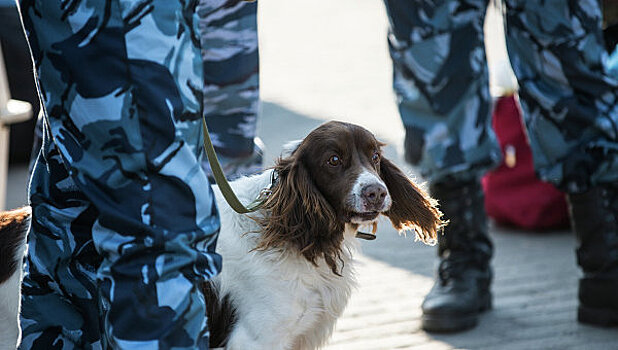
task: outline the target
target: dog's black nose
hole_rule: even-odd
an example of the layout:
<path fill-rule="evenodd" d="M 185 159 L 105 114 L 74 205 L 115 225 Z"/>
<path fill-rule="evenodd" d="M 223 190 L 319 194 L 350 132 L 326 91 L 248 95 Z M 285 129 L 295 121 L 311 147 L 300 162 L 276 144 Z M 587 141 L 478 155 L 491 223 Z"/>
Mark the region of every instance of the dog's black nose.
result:
<path fill-rule="evenodd" d="M 371 209 L 377 210 L 381 208 L 387 195 L 387 189 L 383 185 L 379 184 L 372 184 L 364 187 L 361 192 L 361 196 L 367 206 Z"/>

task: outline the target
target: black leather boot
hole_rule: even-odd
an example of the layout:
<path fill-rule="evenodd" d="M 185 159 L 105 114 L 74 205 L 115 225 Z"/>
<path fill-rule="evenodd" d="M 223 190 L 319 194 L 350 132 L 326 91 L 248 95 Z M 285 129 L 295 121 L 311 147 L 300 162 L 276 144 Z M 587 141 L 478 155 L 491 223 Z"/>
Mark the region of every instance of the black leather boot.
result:
<path fill-rule="evenodd" d="M 487 218 L 484 206 L 484 196 L 479 181 L 462 183 L 436 184 L 430 186 L 430 192 L 439 202 L 441 211 L 450 222 L 438 240 L 439 245 L 438 253 L 440 261 L 436 282 L 422 304 L 422 329 L 432 332 L 455 332 L 474 327 L 477 323 L 481 312 L 491 308 L 491 297 L 490 288 L 492 273 L 489 263 L 493 252 L 493 247 L 488 235 Z"/>
<path fill-rule="evenodd" d="M 585 275 L 579 281 L 579 297 L 578 320 L 583 323 L 601 326 L 618 326 L 618 184 L 600 186 L 582 194 L 572 194 L 568 195 L 570 206 L 572 224 L 579 242 L 579 246 L 577 250 L 577 260 Z"/>

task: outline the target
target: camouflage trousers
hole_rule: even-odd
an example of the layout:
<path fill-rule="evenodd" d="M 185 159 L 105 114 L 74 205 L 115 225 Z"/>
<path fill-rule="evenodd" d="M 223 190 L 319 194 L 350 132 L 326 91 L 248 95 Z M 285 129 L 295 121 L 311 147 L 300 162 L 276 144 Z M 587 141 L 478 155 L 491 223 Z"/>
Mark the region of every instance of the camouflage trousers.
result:
<path fill-rule="evenodd" d="M 261 140 L 256 136 L 259 107 L 259 65 L 257 23 L 257 2 L 249 2 L 229 0 L 200 0 L 198 11 L 202 58 L 204 62 L 204 85 L 203 90 L 204 112 L 215 149 L 222 167 L 229 180 L 254 173 L 262 169 L 263 146 Z M 33 151 L 38 153 L 42 139 L 43 119 L 41 114 L 37 121 Z M 209 162 L 205 158 L 202 166 L 212 181 Z"/>
<path fill-rule="evenodd" d="M 256 130 L 259 105 L 259 65 L 257 27 L 257 2 L 248 2 L 233 0 L 201 0 L 198 8 L 199 26 L 201 32 L 202 52 L 204 63 L 204 110 L 211 138 L 221 164 L 228 178 L 232 179 L 257 172 L 262 169 L 262 143 L 256 136 Z M 207 161 L 202 164 L 209 175 L 211 172 Z"/>
<path fill-rule="evenodd" d="M 219 218 L 207 175 L 202 168 L 201 119 L 204 109 L 204 77 L 197 0 L 92 0 L 86 1 L 22 0 L 20 10 L 31 47 L 44 111 L 43 144 L 34 167 L 30 188 L 33 217 L 23 290 L 22 328 L 24 349 L 95 349 L 99 348 L 182 349 L 207 349 L 209 337 L 205 315 L 205 301 L 198 288 L 199 283 L 217 274 L 221 268 L 221 257 L 214 252 L 219 226 Z"/>
<path fill-rule="evenodd" d="M 537 173 L 542 180 L 550 182 L 567 192 L 583 192 L 593 185 L 618 181 L 618 82 L 607 74 L 601 26 L 602 16 L 598 1 L 526 0 L 504 0 L 506 15 L 506 39 L 510 60 L 520 87 L 519 95 Z M 491 100 L 488 88 L 488 74 L 484 48 L 483 25 L 488 0 L 401 1 L 385 0 L 390 20 L 389 44 L 394 66 L 394 84 L 401 116 L 406 129 L 406 159 L 417 165 L 430 182 L 477 178 L 499 162 L 501 155 L 491 124 Z"/>

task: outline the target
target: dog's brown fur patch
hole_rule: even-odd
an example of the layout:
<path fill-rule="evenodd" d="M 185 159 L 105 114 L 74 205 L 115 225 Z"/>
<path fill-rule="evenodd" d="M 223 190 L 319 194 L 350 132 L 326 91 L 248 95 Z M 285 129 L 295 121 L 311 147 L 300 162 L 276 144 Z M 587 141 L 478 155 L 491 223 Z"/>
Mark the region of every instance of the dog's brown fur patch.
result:
<path fill-rule="evenodd" d="M 17 250 L 22 248 L 25 244 L 25 240 L 29 227 L 31 211 L 29 206 L 0 213 L 0 283 L 4 282 L 15 273 L 19 263 L 17 254 Z"/>

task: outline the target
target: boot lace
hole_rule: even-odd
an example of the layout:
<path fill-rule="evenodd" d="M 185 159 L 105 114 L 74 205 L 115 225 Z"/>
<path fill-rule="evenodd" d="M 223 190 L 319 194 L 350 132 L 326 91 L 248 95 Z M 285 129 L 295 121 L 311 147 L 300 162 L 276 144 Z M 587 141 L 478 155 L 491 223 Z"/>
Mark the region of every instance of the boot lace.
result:
<path fill-rule="evenodd" d="M 464 272 L 472 267 L 474 263 L 469 257 L 458 255 L 451 255 L 446 258 L 440 261 L 438 270 L 438 274 L 440 281 L 442 285 L 446 285 L 449 281 L 453 279 L 457 279 L 461 278 Z"/>

